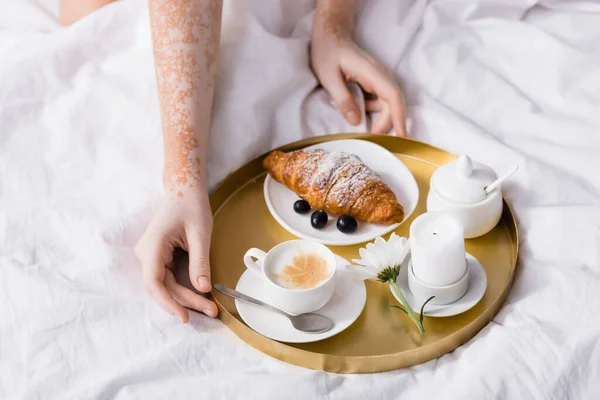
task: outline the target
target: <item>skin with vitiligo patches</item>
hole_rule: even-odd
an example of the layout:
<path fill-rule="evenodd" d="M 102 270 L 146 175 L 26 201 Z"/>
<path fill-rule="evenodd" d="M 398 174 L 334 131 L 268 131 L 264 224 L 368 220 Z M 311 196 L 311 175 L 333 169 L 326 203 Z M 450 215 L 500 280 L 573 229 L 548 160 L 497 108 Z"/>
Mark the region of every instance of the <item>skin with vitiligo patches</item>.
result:
<path fill-rule="evenodd" d="M 352 36 L 354 24 L 354 18 L 355 0 L 320 0 L 318 6 L 318 18 L 316 22 L 322 21 L 323 30 L 337 41 L 341 41 L 343 38 Z"/>
<path fill-rule="evenodd" d="M 176 191 L 179 197 L 184 196 L 181 188 L 192 185 L 202 179 L 203 165 L 198 153 L 200 143 L 198 137 L 204 137 L 208 135 L 198 135 L 198 130 L 207 129 L 210 118 L 211 106 L 210 101 L 202 101 L 201 94 L 214 91 L 214 76 L 216 72 L 218 55 L 213 45 L 219 38 L 218 24 L 212 23 L 216 15 L 220 19 L 221 1 L 177 0 L 152 0 L 150 4 L 150 8 L 156 72 L 160 103 L 165 155 L 164 184 L 167 191 Z"/>

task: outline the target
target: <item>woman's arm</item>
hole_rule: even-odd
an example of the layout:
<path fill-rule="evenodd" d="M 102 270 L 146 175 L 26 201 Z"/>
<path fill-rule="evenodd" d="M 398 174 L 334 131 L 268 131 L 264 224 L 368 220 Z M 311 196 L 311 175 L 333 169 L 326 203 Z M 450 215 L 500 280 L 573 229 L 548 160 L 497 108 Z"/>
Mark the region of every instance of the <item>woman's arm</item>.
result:
<path fill-rule="evenodd" d="M 348 81 L 358 82 L 369 97 L 366 102 L 367 111 L 381 112 L 371 131 L 377 133 L 387 133 L 393 126 L 398 136 L 406 136 L 404 110 L 404 97 L 394 78 L 384 66 L 356 45 L 352 39 L 355 21 L 356 0 L 317 0 L 317 8 L 311 34 L 311 61 L 312 67 L 321 84 L 331 95 L 338 108 L 350 123 L 357 125 L 360 121 L 359 109 L 347 86 Z"/>
<path fill-rule="evenodd" d="M 207 147 L 218 54 L 222 4 L 220 0 L 150 0 L 150 13 L 155 63 L 163 130 L 165 155 L 163 180 L 165 188 L 168 192 L 176 192 L 179 197 L 183 196 L 185 187 L 205 185 L 206 146 Z"/>
<path fill-rule="evenodd" d="M 217 315 L 216 305 L 209 300 L 178 284 L 175 280 L 171 269 L 174 249 L 179 247 L 188 251 L 190 260 L 189 269 L 191 282 L 198 291 L 206 292 L 210 291 L 209 247 L 212 228 L 212 218 L 206 187 L 205 166 L 218 55 L 222 5 L 222 0 L 149 0 L 150 15 L 164 144 L 164 163 L 163 182 L 165 189 L 165 199 L 136 247 L 136 254 L 142 263 L 145 285 L 162 307 L 168 312 L 186 322 L 190 316 L 184 307 L 195 309 L 213 317 Z"/>

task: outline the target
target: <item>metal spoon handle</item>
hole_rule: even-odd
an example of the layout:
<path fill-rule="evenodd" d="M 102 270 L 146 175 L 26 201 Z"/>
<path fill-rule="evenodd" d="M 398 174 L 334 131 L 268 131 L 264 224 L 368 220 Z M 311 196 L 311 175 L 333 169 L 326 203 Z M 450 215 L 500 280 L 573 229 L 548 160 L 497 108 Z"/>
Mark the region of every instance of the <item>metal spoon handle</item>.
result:
<path fill-rule="evenodd" d="M 259 306 L 261 306 L 286 316 L 287 318 L 292 317 L 288 313 L 278 308 L 265 303 L 259 300 L 227 287 L 221 284 L 217 284 L 212 285 L 216 290 L 226 295 L 235 299 Z"/>

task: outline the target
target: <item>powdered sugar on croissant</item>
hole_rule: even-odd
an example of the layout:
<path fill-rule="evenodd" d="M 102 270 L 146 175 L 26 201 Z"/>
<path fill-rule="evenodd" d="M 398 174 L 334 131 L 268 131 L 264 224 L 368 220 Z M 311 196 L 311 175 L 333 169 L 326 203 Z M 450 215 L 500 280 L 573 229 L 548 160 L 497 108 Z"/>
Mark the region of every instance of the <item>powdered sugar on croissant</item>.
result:
<path fill-rule="evenodd" d="M 404 214 L 403 209 L 392 190 L 384 183 L 380 177 L 371 170 L 355 155 L 339 152 L 328 152 L 321 150 L 307 151 L 299 150 L 286 153 L 275 151 L 265 158 L 263 165 L 274 179 L 286 186 L 316 209 L 322 209 L 334 215 L 348 214 L 359 220 L 363 220 L 374 223 L 388 224 L 402 221 Z"/>

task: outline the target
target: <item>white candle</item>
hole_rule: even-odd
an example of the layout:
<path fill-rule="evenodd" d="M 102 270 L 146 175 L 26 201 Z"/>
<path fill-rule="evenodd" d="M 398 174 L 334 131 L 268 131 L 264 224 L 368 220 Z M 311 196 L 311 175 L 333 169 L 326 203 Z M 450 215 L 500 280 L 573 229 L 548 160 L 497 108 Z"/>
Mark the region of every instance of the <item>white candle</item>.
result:
<path fill-rule="evenodd" d="M 410 240 L 412 263 L 414 274 L 421 282 L 434 286 L 443 286 L 455 283 L 466 273 L 466 260 L 462 224 L 454 217 L 449 214 L 438 212 L 429 212 L 421 215 L 413 221 L 410 227 Z"/>

